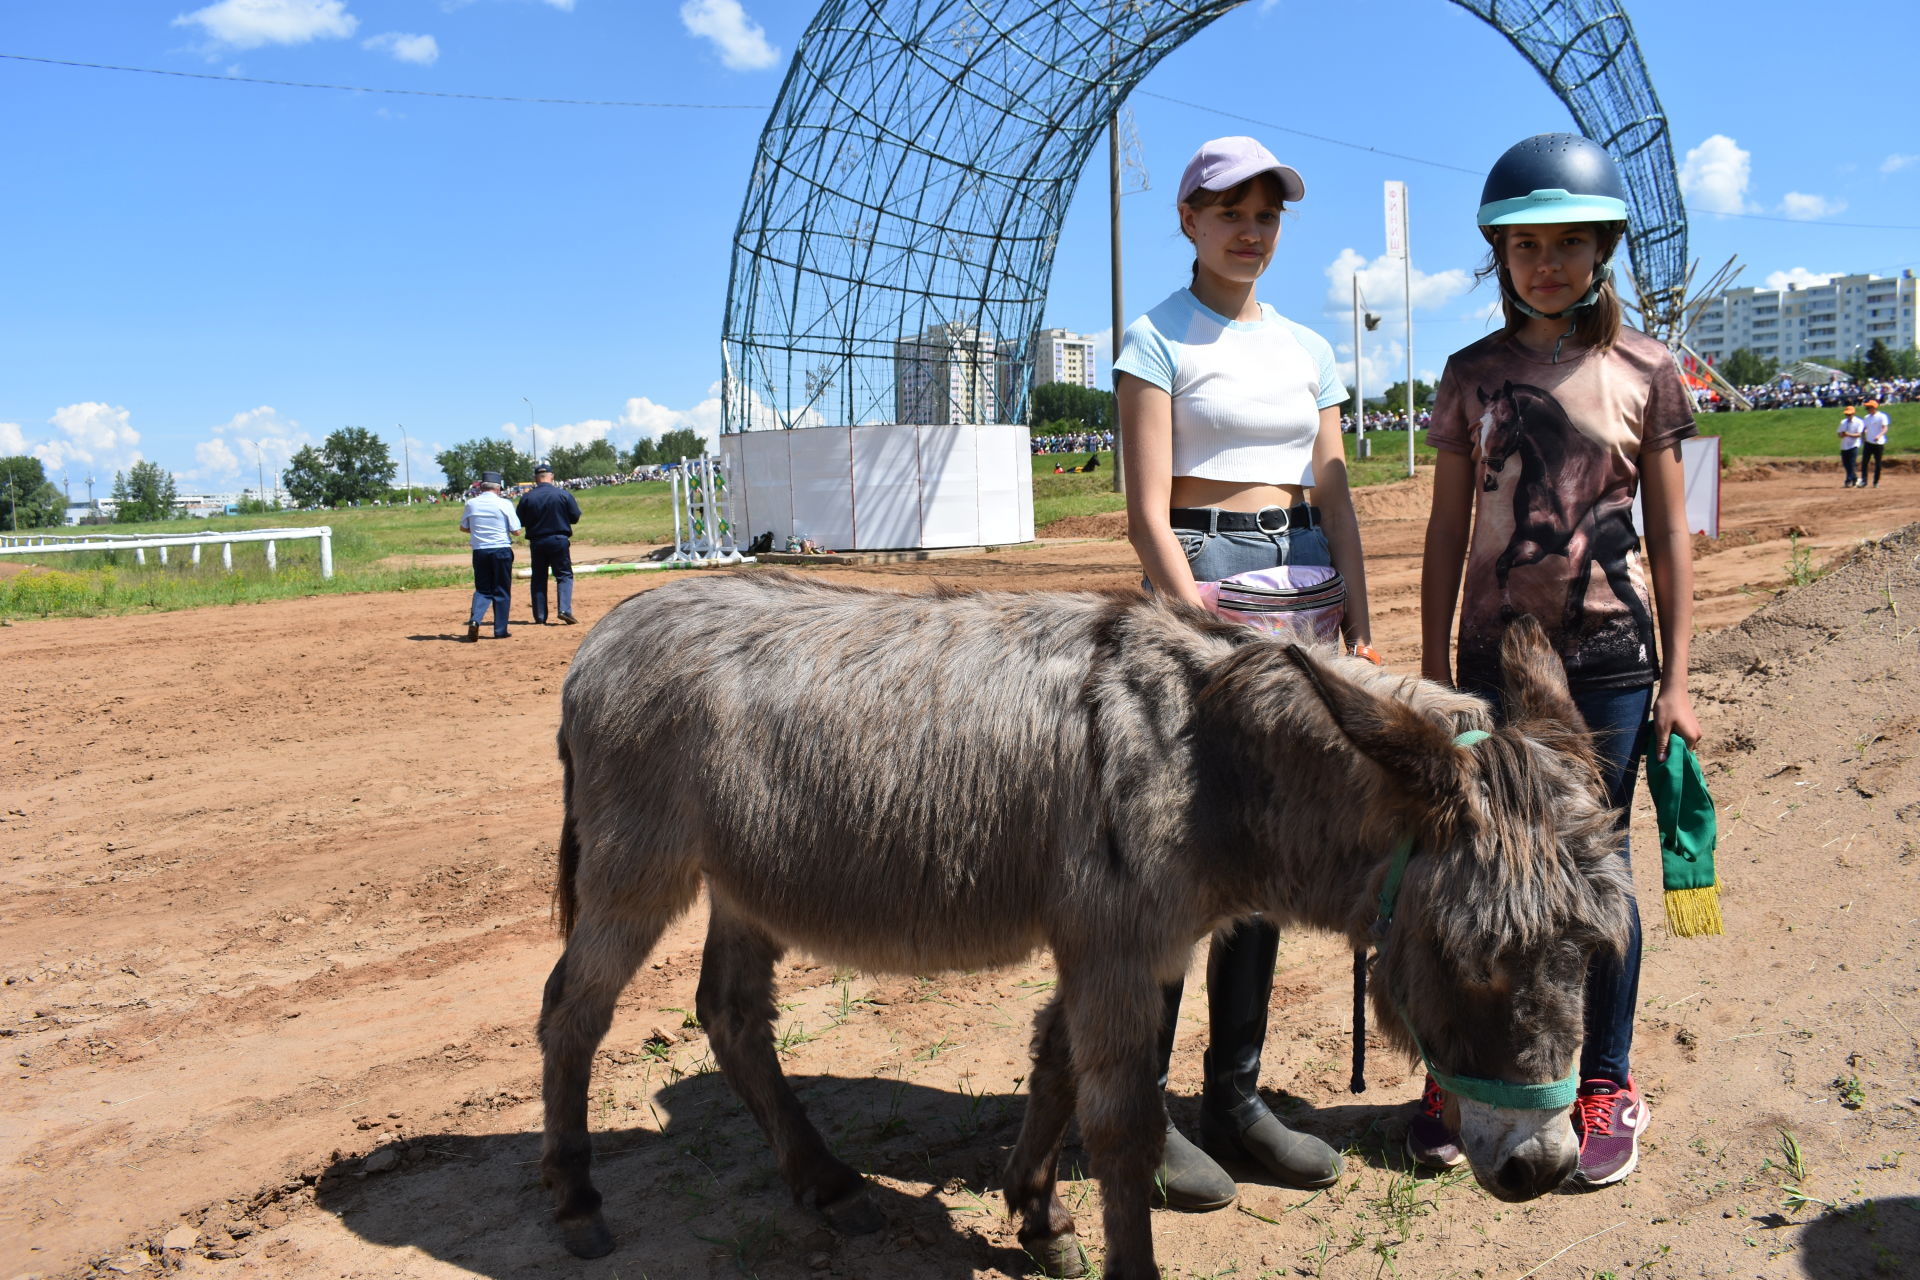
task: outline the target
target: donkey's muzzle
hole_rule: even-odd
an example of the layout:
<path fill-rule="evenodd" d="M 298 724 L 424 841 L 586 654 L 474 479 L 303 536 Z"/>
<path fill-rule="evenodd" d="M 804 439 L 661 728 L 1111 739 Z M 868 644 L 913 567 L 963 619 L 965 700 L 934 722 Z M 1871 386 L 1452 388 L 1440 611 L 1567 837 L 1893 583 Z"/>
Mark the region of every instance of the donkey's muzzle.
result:
<path fill-rule="evenodd" d="M 1531 1154 L 1516 1154 L 1501 1163 L 1490 1178 L 1480 1176 L 1476 1169 L 1476 1178 L 1486 1190 L 1503 1201 L 1518 1202 L 1533 1199 L 1557 1189 L 1571 1177 L 1578 1165 L 1578 1151 L 1577 1146 L 1571 1155 L 1544 1158 Z"/>

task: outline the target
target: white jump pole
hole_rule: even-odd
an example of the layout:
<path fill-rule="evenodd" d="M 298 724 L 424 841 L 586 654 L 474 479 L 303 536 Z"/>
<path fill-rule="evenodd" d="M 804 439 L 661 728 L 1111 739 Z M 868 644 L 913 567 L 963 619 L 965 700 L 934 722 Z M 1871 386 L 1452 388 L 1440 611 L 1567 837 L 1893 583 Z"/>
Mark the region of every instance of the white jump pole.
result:
<path fill-rule="evenodd" d="M 269 541 L 264 544 L 266 565 L 270 572 L 277 572 L 277 562 L 276 545 L 273 541 Z"/>
<path fill-rule="evenodd" d="M 319 531 L 321 578 L 331 580 L 333 573 L 332 538 L 330 526 L 320 526 Z"/>
<path fill-rule="evenodd" d="M 221 544 L 222 554 L 222 566 L 225 571 L 231 572 L 233 568 L 232 559 L 232 543 L 225 542 Z"/>

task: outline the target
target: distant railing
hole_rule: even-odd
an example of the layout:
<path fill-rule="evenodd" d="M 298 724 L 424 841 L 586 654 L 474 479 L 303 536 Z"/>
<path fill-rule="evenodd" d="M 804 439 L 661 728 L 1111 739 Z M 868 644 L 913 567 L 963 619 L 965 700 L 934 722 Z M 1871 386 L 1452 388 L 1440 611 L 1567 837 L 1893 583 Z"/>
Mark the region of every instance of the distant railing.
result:
<path fill-rule="evenodd" d="M 169 563 L 169 548 L 190 547 L 192 564 L 200 564 L 203 546 L 220 545 L 223 569 L 232 571 L 232 548 L 234 543 L 264 543 L 267 568 L 277 570 L 277 542 L 318 538 L 322 579 L 333 577 L 331 530 L 329 526 L 303 528 L 266 529 L 169 535 L 137 534 L 100 534 L 0 533 L 0 556 L 36 556 L 51 552 L 76 551 L 134 551 L 137 563 L 146 565 L 146 550 L 157 549 L 161 565 Z"/>

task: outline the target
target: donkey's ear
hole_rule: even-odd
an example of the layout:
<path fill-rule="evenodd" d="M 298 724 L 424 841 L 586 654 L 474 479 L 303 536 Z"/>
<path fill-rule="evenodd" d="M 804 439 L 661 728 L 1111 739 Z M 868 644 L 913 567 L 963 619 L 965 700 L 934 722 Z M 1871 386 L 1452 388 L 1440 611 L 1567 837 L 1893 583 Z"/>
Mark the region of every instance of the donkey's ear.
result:
<path fill-rule="evenodd" d="M 1501 661 L 1509 721 L 1548 721 L 1576 732 L 1585 732 L 1586 726 L 1569 692 L 1564 667 L 1536 618 L 1529 614 L 1520 616 L 1508 627 L 1502 639 Z"/>
<path fill-rule="evenodd" d="M 1467 797 L 1467 767 L 1448 730 L 1435 724 L 1398 699 L 1380 696 L 1341 676 L 1300 645 L 1288 645 L 1287 654 L 1318 695 L 1335 724 L 1361 753 L 1383 767 L 1395 780 L 1428 803 L 1438 805 L 1465 804 Z"/>

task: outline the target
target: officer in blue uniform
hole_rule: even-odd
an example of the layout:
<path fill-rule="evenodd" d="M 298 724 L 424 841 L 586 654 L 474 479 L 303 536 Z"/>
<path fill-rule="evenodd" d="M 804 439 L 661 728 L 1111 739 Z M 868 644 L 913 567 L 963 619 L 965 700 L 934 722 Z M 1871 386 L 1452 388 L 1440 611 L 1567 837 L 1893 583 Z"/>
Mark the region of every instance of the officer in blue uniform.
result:
<path fill-rule="evenodd" d="M 530 546 L 532 579 L 530 592 L 533 622 L 545 626 L 548 613 L 547 578 L 550 569 L 557 583 L 557 617 L 568 626 L 577 623 L 572 611 L 573 573 L 570 556 L 570 537 L 573 526 L 583 517 L 573 494 L 553 483 L 552 467 L 542 460 L 534 469 L 535 486 L 518 501 L 517 512 Z"/>

